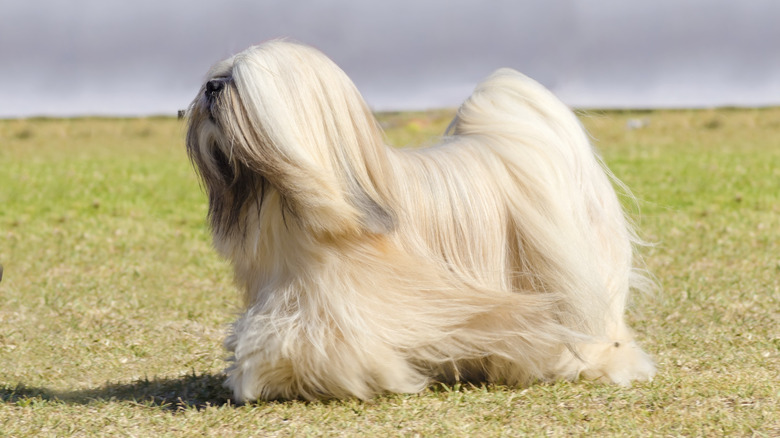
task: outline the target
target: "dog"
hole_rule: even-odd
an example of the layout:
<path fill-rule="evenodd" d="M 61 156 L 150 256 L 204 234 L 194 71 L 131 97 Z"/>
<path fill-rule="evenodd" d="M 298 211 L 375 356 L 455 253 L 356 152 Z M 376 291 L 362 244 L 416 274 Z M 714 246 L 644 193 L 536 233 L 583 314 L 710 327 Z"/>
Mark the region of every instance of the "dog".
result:
<path fill-rule="evenodd" d="M 320 51 L 302 44 L 276 39 L 248 49 L 214 65 L 187 112 L 186 149 L 208 195 L 208 218 L 216 250 L 233 264 L 237 286 L 242 290 L 244 311 L 231 328 L 224 347 L 233 354 L 226 381 L 236 400 L 367 398 L 384 393 L 415 393 L 435 382 L 471 381 L 523 386 L 539 381 L 584 377 L 627 385 L 633 380 L 650 380 L 655 372 L 653 361 L 637 344 L 623 317 L 630 289 L 643 285 L 645 277 L 635 266 L 639 241 L 619 202 L 612 184 L 620 185 L 593 150 L 577 117 L 545 87 L 513 70 L 500 69 L 487 78 L 461 106 L 440 144 L 419 150 L 386 147 L 378 122 L 348 76 Z"/>

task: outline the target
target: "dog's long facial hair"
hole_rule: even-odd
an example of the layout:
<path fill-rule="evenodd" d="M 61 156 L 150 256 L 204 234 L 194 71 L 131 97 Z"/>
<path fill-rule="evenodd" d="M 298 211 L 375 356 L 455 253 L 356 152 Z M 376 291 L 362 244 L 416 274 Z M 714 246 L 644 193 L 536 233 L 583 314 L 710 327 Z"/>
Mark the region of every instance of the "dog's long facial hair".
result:
<path fill-rule="evenodd" d="M 216 65 L 188 111 L 187 149 L 209 195 L 209 218 L 217 250 L 232 262 L 246 308 L 224 344 L 235 355 L 227 377 L 237 399 L 370 397 L 380 392 L 418 392 L 433 380 L 469 379 L 519 385 L 542 379 L 589 377 L 623 384 L 653 376 L 653 362 L 636 344 L 623 316 L 629 289 L 644 282 L 632 267 L 633 248 L 638 242 L 621 209 L 609 175 L 592 150 L 576 117 L 542 86 L 512 70 L 499 70 L 480 85 L 461 108 L 441 144 L 428 149 L 402 150 L 385 147 L 379 126 L 349 78 L 321 52 L 292 42 L 274 41 L 249 49 Z"/>

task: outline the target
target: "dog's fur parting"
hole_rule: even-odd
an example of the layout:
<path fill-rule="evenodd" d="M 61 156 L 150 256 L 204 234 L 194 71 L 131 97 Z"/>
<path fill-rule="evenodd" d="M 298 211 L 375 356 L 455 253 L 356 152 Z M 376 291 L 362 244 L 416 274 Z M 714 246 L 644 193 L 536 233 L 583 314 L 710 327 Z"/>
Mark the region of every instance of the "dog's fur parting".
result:
<path fill-rule="evenodd" d="M 632 268 L 633 247 L 638 242 L 621 209 L 608 172 L 594 153 L 575 115 L 540 84 L 510 69 L 499 70 L 482 83 L 459 109 L 446 137 L 434 148 L 402 150 L 386 147 L 376 120 L 350 80 L 331 60 L 310 47 L 279 40 L 250 48 L 216 65 L 188 111 L 187 150 L 209 193 L 209 218 L 217 250 L 233 264 L 237 283 L 244 293 L 245 312 L 235 323 L 224 345 L 235 355 L 226 380 L 237 400 L 292 398 L 368 398 L 383 392 L 417 392 L 433 381 L 475 380 L 522 386 L 536 380 L 594 378 L 624 384 L 653 377 L 654 364 L 635 342 L 623 319 L 628 292 L 644 278 Z"/>

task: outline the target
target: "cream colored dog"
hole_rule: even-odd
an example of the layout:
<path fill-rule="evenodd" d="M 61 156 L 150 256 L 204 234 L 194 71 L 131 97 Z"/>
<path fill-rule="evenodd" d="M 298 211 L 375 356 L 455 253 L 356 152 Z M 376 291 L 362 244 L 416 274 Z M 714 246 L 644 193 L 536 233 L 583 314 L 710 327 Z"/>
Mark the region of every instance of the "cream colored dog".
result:
<path fill-rule="evenodd" d="M 597 378 L 622 384 L 654 375 L 653 362 L 635 343 L 623 317 L 629 289 L 642 279 L 631 267 L 635 239 L 611 184 L 616 182 L 595 155 L 582 128 L 570 110 L 538 83 L 510 69 L 499 70 L 483 82 L 460 108 L 441 144 L 425 149 L 402 150 L 386 147 L 376 120 L 351 81 L 329 58 L 309 47 L 281 40 L 250 48 L 216 65 L 188 111 L 187 150 L 202 178 L 209 197 L 209 217 L 217 250 L 233 263 L 246 308 L 224 344 L 235 355 L 226 380 L 238 401 L 283 398 L 368 398 L 381 392 L 417 392 L 434 380 L 472 380 L 522 385 L 541 379 Z"/>

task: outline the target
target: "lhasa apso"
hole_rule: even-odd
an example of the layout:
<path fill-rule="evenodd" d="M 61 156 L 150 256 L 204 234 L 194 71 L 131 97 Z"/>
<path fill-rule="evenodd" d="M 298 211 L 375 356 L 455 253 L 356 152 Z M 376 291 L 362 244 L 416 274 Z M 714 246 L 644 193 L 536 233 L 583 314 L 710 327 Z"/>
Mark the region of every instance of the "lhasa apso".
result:
<path fill-rule="evenodd" d="M 418 392 L 431 382 L 463 380 L 523 385 L 536 380 L 595 378 L 622 384 L 653 377 L 654 364 L 635 342 L 623 316 L 629 290 L 644 279 L 631 265 L 636 239 L 611 184 L 616 183 L 592 149 L 587 136 L 574 114 L 541 85 L 511 69 L 500 69 L 479 85 L 461 107 L 441 143 L 425 149 L 400 150 L 386 146 L 381 129 L 353 83 L 339 67 L 316 49 L 290 42 L 273 41 L 248 49 L 215 65 L 188 111 L 187 149 L 209 196 L 208 214 L 216 249 L 233 264 L 245 308 L 224 344 L 234 355 L 226 382 L 237 400 L 273 399 L 368 398 L 382 392 Z"/>

